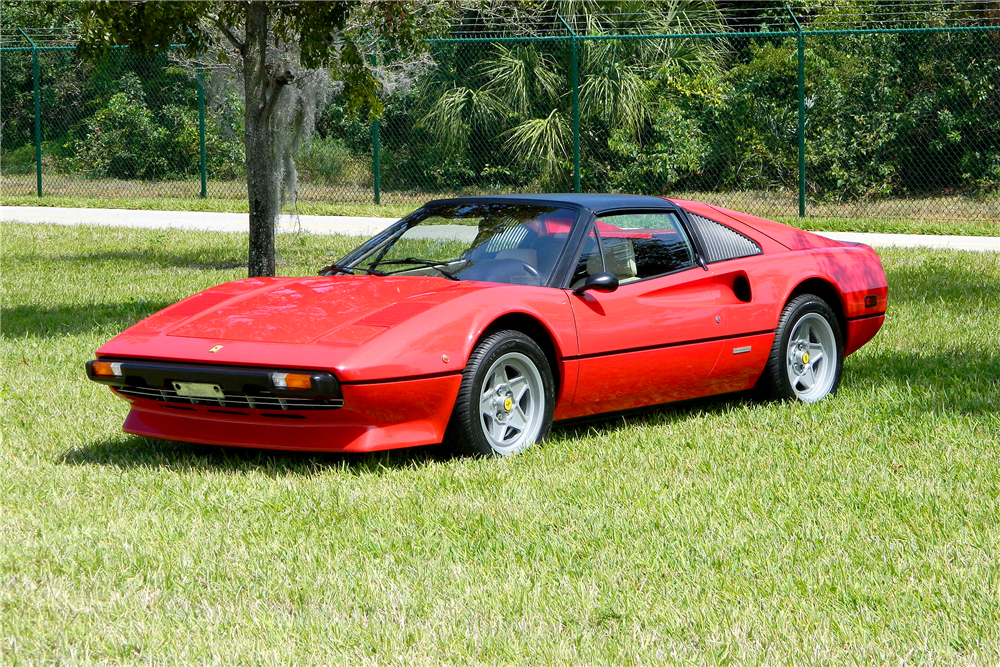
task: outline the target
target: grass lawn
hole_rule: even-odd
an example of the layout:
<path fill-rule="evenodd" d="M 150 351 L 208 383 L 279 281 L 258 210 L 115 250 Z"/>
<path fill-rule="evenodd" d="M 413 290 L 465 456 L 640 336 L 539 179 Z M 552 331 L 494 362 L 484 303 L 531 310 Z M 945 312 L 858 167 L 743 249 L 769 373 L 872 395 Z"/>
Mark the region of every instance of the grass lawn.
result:
<path fill-rule="evenodd" d="M 838 231 L 943 235 L 1000 236 L 1000 199 L 991 199 L 977 207 L 975 212 L 966 217 L 961 210 L 938 210 L 938 206 L 929 204 L 905 217 L 895 217 L 899 213 L 891 208 L 891 202 L 882 205 L 891 211 L 878 217 L 860 216 L 848 211 L 833 212 L 821 211 L 822 215 L 812 215 L 804 218 L 792 217 L 775 209 L 773 202 L 758 198 L 756 194 L 737 193 L 731 197 L 721 194 L 699 193 L 682 193 L 687 197 L 758 215 L 812 231 Z M 48 206 L 86 208 L 116 208 L 146 210 L 172 210 L 246 213 L 249 209 L 246 198 L 148 197 L 124 198 L 66 196 L 56 194 L 39 198 L 33 195 L 4 195 L 1 202 L 6 206 Z M 333 215 L 375 217 L 404 217 L 429 199 L 452 196 L 446 193 L 408 195 L 401 200 L 377 206 L 369 203 L 335 203 L 299 201 L 295 209 L 301 215 Z M 864 204 L 857 204 L 858 210 L 864 210 Z M 768 193 L 757 193 L 763 198 Z"/>
<path fill-rule="evenodd" d="M 842 392 L 819 405 L 761 404 L 726 398 L 556 431 L 548 443 L 512 460 L 447 459 L 425 449 L 363 456 L 278 454 L 153 441 L 120 433 L 127 405 L 84 378 L 82 364 L 102 342 L 133 322 L 196 290 L 244 275 L 245 237 L 234 234 L 4 224 L 2 251 L 2 648 L 4 664 L 704 664 L 802 664 L 997 665 L 1000 655 L 1000 254 L 912 250 L 881 250 L 890 281 L 890 310 L 885 328 L 871 344 L 847 360 Z M 281 236 L 281 274 L 310 273 L 354 242 L 333 236 Z"/>

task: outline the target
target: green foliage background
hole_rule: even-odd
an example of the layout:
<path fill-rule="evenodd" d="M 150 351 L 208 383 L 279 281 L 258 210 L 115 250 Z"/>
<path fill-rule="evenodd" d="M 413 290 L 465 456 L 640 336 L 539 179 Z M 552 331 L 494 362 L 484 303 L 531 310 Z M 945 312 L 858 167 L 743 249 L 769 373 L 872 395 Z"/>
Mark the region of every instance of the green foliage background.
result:
<path fill-rule="evenodd" d="M 689 193 L 748 193 L 732 202 L 749 206 L 752 193 L 789 193 L 797 187 L 797 52 L 795 35 L 735 33 L 724 37 L 633 39 L 622 31 L 612 19 L 594 13 L 575 29 L 595 39 L 579 40 L 581 177 L 583 190 L 682 195 Z M 1000 188 L 1000 31 L 808 35 L 805 37 L 807 193 L 811 204 L 957 196 L 995 202 Z M 430 46 L 433 64 L 385 97 L 380 122 L 382 202 L 394 203 L 428 194 L 503 191 L 563 191 L 573 189 L 571 42 L 556 40 L 490 41 L 485 33 L 470 41 L 437 41 Z M 194 74 L 166 55 L 148 58 L 117 50 L 101 60 L 79 60 L 72 50 L 41 52 L 42 84 L 43 170 L 75 179 L 190 180 L 198 176 L 197 88 Z M 336 95 L 317 120 L 315 134 L 298 155 L 299 197 L 306 201 L 371 201 L 373 185 L 371 123 L 348 110 L 346 99 Z M 34 171 L 31 53 L 4 51 L 0 70 L 3 92 L 2 158 L 6 174 L 30 174 Z M 232 87 L 208 73 L 207 141 L 208 179 L 219 182 L 218 194 L 238 196 L 243 176 L 242 105 Z M 646 31 L 677 31 L 686 25 L 682 2 L 674 16 L 649 11 Z M 702 18 L 696 30 L 719 33 L 725 24 Z M 7 179 L 4 194 L 21 194 L 18 180 Z M 392 53 L 381 54 L 379 67 L 393 67 Z"/>

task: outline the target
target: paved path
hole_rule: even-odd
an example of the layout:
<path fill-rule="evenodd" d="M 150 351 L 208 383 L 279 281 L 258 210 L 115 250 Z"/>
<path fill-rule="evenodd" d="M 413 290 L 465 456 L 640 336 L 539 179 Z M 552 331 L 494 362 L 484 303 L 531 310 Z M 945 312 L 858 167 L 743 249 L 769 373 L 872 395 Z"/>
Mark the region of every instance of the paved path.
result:
<path fill-rule="evenodd" d="M 151 228 L 170 228 L 232 232 L 248 230 L 248 214 L 201 212 L 187 212 L 76 208 L 34 207 L 0 207 L 0 220 L 32 223 L 81 224 Z M 842 232 L 820 232 L 822 236 L 843 241 L 859 242 L 874 246 L 923 247 L 1000 252 L 1000 237 L 886 234 Z M 279 232 L 291 232 L 299 229 L 318 234 L 341 234 L 357 236 L 371 236 L 396 221 L 396 218 L 378 218 L 335 216 L 316 216 L 304 215 L 298 217 L 299 228 L 290 216 L 282 216 L 279 222 Z"/>
<path fill-rule="evenodd" d="M 73 208 L 4 206 L 0 208 L 0 220 L 32 223 L 77 224 L 158 229 L 171 228 L 208 231 L 245 232 L 249 229 L 248 214 L 232 213 L 81 208 Z M 398 218 L 376 218 L 337 216 L 304 216 L 298 218 L 302 230 L 319 234 L 342 234 L 360 236 L 371 236 L 394 222 Z M 295 220 L 291 216 L 283 215 L 279 220 L 279 232 L 296 232 Z"/>
<path fill-rule="evenodd" d="M 920 235 L 846 232 L 815 232 L 818 234 L 835 240 L 842 241 L 858 242 L 873 246 L 914 247 L 944 248 L 951 249 L 1000 252 L 1000 237 L 953 236 L 937 235 Z"/>

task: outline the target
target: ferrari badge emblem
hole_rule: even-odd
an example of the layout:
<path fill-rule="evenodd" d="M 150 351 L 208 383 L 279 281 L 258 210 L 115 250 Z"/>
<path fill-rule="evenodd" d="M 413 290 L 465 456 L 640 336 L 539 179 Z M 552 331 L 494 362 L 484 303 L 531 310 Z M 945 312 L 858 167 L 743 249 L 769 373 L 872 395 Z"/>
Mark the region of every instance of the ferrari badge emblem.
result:
<path fill-rule="evenodd" d="M 221 349 L 222 349 L 223 345 L 219 344 L 221 345 L 216 345 L 209 350 L 209 353 L 215 353 Z"/>
<path fill-rule="evenodd" d="M 802 363 L 804 364 L 808 364 L 809 362 L 809 355 L 806 351 L 806 353 L 803 353 L 802 359 Z"/>
<path fill-rule="evenodd" d="M 512 409 L 513 405 L 513 400 L 509 397 L 508 396 L 504 402 L 504 409 L 505 411 L 509 411 Z"/>

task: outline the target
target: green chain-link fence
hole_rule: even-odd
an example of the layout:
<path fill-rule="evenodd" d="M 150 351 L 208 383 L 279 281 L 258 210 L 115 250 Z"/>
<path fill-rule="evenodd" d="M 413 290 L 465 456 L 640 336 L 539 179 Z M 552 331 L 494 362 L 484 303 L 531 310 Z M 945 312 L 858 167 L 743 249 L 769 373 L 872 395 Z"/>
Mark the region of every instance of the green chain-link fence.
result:
<path fill-rule="evenodd" d="M 313 135 L 297 157 L 299 201 L 416 204 L 432 197 L 488 192 L 615 191 L 698 199 L 771 217 L 798 215 L 939 220 L 1000 220 L 1000 30 L 993 26 L 874 30 L 803 30 L 796 23 L 778 31 L 697 34 L 591 34 L 559 19 L 563 29 L 531 37 L 467 37 L 437 40 L 430 45 L 433 62 L 387 95 L 384 116 L 374 125 L 351 116 L 337 97 L 320 112 Z M 4 30 L 0 62 L 2 82 L 1 191 L 4 196 L 45 194 L 103 198 L 245 198 L 241 100 L 220 78 L 180 64 L 169 54 L 146 60 L 121 49 L 98 61 L 80 60 L 73 49 L 33 46 L 30 32 Z"/>

